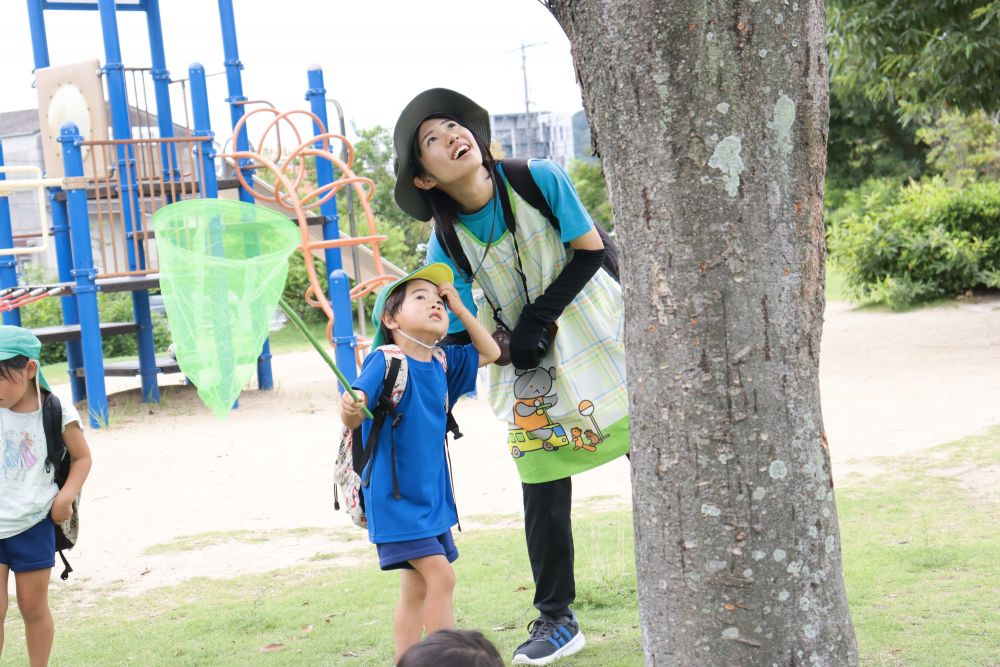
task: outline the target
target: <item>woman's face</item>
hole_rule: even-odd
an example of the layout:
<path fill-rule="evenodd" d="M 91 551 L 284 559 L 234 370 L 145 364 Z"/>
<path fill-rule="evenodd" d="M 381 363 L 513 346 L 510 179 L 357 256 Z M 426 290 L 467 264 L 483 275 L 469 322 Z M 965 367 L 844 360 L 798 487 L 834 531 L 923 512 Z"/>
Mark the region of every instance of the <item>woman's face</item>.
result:
<path fill-rule="evenodd" d="M 420 162 L 427 174 L 413 178 L 417 188 L 428 189 L 440 184 L 446 185 L 455 182 L 476 172 L 483 165 L 483 156 L 471 132 L 452 119 L 434 118 L 423 121 L 417 131 L 418 143 L 420 154 Z"/>

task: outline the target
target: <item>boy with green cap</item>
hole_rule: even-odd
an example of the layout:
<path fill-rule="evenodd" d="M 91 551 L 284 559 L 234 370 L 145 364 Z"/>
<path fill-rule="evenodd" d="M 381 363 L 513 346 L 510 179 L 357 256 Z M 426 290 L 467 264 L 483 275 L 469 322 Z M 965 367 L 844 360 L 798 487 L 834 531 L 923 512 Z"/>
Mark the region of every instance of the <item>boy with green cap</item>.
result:
<path fill-rule="evenodd" d="M 51 569 L 54 565 L 56 524 L 69 520 L 73 502 L 79 493 L 91 467 L 90 451 L 83 434 L 80 415 L 70 402 L 62 403 L 62 424 L 64 441 L 71 460 L 69 475 L 61 490 L 54 480 L 55 467 L 47 459 L 48 451 L 43 422 L 43 392 L 51 392 L 39 366 L 41 343 L 31 332 L 21 327 L 2 325 L 0 329 L 0 491 L 0 624 L 7 614 L 9 572 L 14 571 L 18 605 L 24 620 L 29 662 L 33 665 L 47 664 L 53 641 L 54 628 L 47 597 Z"/>
<path fill-rule="evenodd" d="M 361 409 L 383 393 L 388 357 L 405 355 L 406 388 L 400 401 L 383 424 L 365 469 L 356 471 L 369 482 L 362 487 L 370 541 L 376 545 L 382 570 L 401 570 L 401 591 L 395 614 L 395 660 L 420 639 L 424 629 L 429 634 L 452 625 L 452 596 L 455 580 L 451 563 L 459 556 L 450 531 L 458 519 L 446 455 L 446 415 L 458 398 L 474 389 L 477 369 L 495 360 L 501 352 L 489 333 L 466 308 L 453 285 L 453 272 L 441 263 L 426 266 L 385 287 L 378 296 L 371 320 L 377 330 L 371 352 L 366 358 L 353 388 L 358 392 L 359 402 L 344 393 L 341 399 L 341 418 L 348 429 L 362 425 L 362 439 L 366 442 L 373 420 L 363 418 Z M 436 343 L 447 334 L 449 319 L 446 306 L 465 324 L 472 343 L 436 348 Z"/>

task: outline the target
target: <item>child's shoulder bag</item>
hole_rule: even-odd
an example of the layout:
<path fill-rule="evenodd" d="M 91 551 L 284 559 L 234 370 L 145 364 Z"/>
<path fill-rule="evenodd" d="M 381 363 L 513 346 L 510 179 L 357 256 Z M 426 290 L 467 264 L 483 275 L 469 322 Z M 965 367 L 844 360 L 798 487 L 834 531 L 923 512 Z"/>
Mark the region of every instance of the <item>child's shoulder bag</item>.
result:
<path fill-rule="evenodd" d="M 384 355 L 386 365 L 382 390 L 377 402 L 371 410 L 374 419 L 366 441 L 362 443 L 362 430 L 360 425 L 356 429 L 342 428 L 334 470 L 334 506 L 337 511 L 341 509 L 339 495 L 343 496 L 345 510 L 356 525 L 363 528 L 368 527 L 361 487 L 367 486 L 371 473 L 370 466 L 363 480 L 361 474 L 373 456 L 378 437 L 387 417 L 391 416 L 390 428 L 396 427 L 402 416 L 395 411 L 404 394 L 407 382 L 408 370 L 405 354 L 396 345 L 385 345 L 378 348 Z M 443 349 L 436 347 L 433 354 L 447 373 L 447 359 Z M 448 415 L 448 425 L 455 424 L 450 411 Z M 394 489 L 398 498 L 398 489 L 394 480 Z"/>
<path fill-rule="evenodd" d="M 45 466 L 46 472 L 54 469 L 54 480 L 60 489 L 64 486 L 69 474 L 71 459 L 62 434 L 62 407 L 58 398 L 53 393 L 46 393 L 43 402 L 43 425 L 47 446 L 47 454 Z M 79 512 L 80 496 L 79 493 L 73 502 L 70 518 L 56 525 L 56 542 L 55 547 L 64 565 L 64 570 L 59 577 L 65 581 L 73 570 L 63 552 L 72 549 L 77 542 L 79 531 Z"/>

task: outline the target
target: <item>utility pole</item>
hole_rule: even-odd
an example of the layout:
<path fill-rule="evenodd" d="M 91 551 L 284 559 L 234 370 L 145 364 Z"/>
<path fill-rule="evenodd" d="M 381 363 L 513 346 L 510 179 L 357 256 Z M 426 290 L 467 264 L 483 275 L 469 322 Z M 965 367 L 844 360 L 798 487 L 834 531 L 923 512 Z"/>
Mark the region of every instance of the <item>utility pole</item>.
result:
<path fill-rule="evenodd" d="M 526 55 L 525 50 L 530 47 L 537 46 L 545 43 L 540 43 L 526 44 L 522 43 L 520 48 L 522 57 L 522 67 L 524 87 L 525 110 L 527 127 L 526 134 L 526 153 L 525 158 L 532 158 L 532 147 L 533 143 L 532 138 L 532 119 L 530 114 L 528 90 L 528 83 L 526 65 Z M 515 141 L 511 144 L 516 154 L 516 134 Z"/>

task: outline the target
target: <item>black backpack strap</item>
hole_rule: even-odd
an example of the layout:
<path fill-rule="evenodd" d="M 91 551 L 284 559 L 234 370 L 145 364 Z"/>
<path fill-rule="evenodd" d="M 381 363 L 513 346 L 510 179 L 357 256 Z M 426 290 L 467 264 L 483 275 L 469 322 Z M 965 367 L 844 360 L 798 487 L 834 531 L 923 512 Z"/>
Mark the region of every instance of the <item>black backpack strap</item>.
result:
<path fill-rule="evenodd" d="M 558 220 L 530 172 L 528 160 L 517 158 L 501 159 L 501 164 L 508 181 L 517 194 L 546 218 L 556 230 L 560 230 L 560 225 Z M 619 254 L 616 244 L 606 230 L 598 224 L 594 226 L 603 243 L 605 248 L 603 267 L 616 281 L 620 283 Z"/>
<path fill-rule="evenodd" d="M 546 218 L 557 231 L 561 228 L 559 222 L 530 172 L 527 159 L 517 158 L 508 158 L 500 161 L 505 177 L 517 194 Z"/>
<path fill-rule="evenodd" d="M 396 411 L 392 401 L 392 395 L 402 362 L 398 357 L 391 357 L 384 379 L 383 387 L 377 403 L 372 411 L 373 415 L 373 422 L 364 448 L 352 446 L 353 467 L 355 472 L 361 476 L 365 466 L 372 460 L 378 436 L 387 415 Z M 362 482 L 363 486 L 368 486 L 371 473 L 370 467 Z M 360 426 L 354 431 L 358 432 L 354 443 L 360 442 Z"/>
<path fill-rule="evenodd" d="M 472 266 L 465 253 L 454 227 L 454 222 L 448 225 L 443 226 L 435 222 L 434 231 L 436 238 L 449 257 L 458 269 L 468 278 L 472 276 L 473 272 Z"/>
<path fill-rule="evenodd" d="M 64 581 L 68 580 L 69 574 L 74 571 L 65 556 L 62 549 L 60 549 L 57 551 L 64 565 L 63 571 L 60 575 L 60 579 Z"/>
<path fill-rule="evenodd" d="M 43 401 L 43 425 L 47 446 L 46 471 L 54 469 L 54 480 L 60 489 L 68 478 L 69 466 L 69 459 L 62 433 L 62 410 L 60 401 L 54 394 L 46 392 Z"/>

